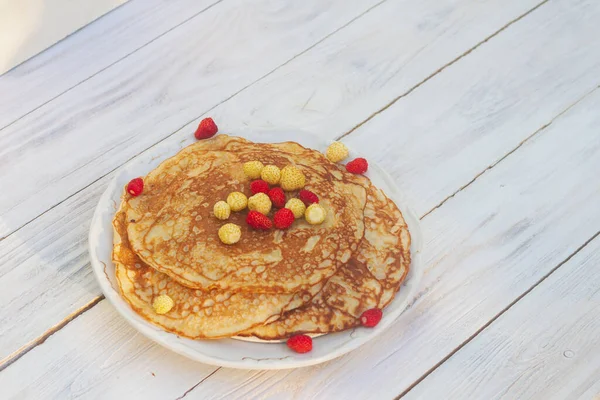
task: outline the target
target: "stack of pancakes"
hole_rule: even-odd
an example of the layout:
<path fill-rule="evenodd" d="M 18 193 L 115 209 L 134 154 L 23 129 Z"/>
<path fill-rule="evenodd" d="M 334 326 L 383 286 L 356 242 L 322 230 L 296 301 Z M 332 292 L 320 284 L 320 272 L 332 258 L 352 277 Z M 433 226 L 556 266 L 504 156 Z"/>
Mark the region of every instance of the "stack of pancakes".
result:
<path fill-rule="evenodd" d="M 197 142 L 161 164 L 144 178 L 144 192 L 136 198 L 124 191 L 121 204 L 114 218 L 114 243 L 113 258 L 122 295 L 136 312 L 150 322 L 178 335 L 195 339 L 252 336 L 268 340 L 285 338 L 298 333 L 326 333 L 340 331 L 360 325 L 360 315 L 367 309 L 385 307 L 390 303 L 407 274 L 410 263 L 410 234 L 398 207 L 364 176 L 350 174 L 341 166 L 330 162 L 320 153 L 292 142 L 269 144 L 253 143 L 241 138 L 219 135 L 214 138 Z M 317 194 L 328 215 L 321 225 L 311 225 L 299 218 L 287 230 L 254 231 L 245 222 L 247 210 L 233 213 L 226 222 L 213 217 L 213 205 L 235 190 L 250 195 L 250 180 L 243 173 L 243 163 L 255 160 L 279 166 L 296 165 L 306 176 L 306 188 Z M 242 228 L 241 240 L 233 245 L 223 244 L 218 237 L 218 228 L 226 223 L 235 223 Z M 168 295 L 175 303 L 167 314 L 156 314 L 152 302 L 160 295 Z M 289 199 L 297 193 L 286 193 Z"/>

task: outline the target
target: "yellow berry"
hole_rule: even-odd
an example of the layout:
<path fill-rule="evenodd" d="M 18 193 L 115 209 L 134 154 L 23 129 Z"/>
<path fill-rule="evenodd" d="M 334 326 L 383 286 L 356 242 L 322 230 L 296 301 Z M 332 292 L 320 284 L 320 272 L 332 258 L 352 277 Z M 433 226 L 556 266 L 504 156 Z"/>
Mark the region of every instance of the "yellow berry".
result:
<path fill-rule="evenodd" d="M 323 207 L 316 203 L 314 203 L 307 208 L 305 212 L 305 218 L 308 223 L 313 225 L 320 224 L 325 220 L 326 216 L 326 211 Z"/>
<path fill-rule="evenodd" d="M 248 206 L 249 210 L 254 210 L 266 215 L 271 211 L 272 203 L 268 195 L 264 193 L 258 193 L 248 198 Z"/>
<path fill-rule="evenodd" d="M 305 205 L 300 199 L 294 198 L 291 199 L 286 202 L 285 207 L 291 210 L 294 215 L 296 219 L 303 217 L 306 209 Z"/>
<path fill-rule="evenodd" d="M 154 299 L 153 304 L 154 311 L 158 314 L 165 314 L 169 312 L 173 307 L 174 306 L 174 302 L 172 298 L 167 295 L 160 295 Z"/>
<path fill-rule="evenodd" d="M 241 236 L 241 227 L 233 223 L 229 223 L 222 226 L 218 231 L 218 235 L 221 241 L 225 244 L 235 244 L 240 240 Z"/>
<path fill-rule="evenodd" d="M 336 163 L 341 161 L 348 157 L 349 153 L 348 149 L 343 143 L 339 142 L 333 142 L 327 149 L 326 153 L 326 157 L 332 162 Z"/>
<path fill-rule="evenodd" d="M 231 208 L 227 202 L 223 201 L 219 201 L 214 205 L 213 210 L 213 212 L 216 218 L 220 219 L 221 220 L 225 220 L 229 218 L 231 212 Z"/>
<path fill-rule="evenodd" d="M 260 175 L 262 179 L 271 185 L 275 185 L 280 182 L 281 172 L 280 170 L 277 166 L 273 165 L 266 165 L 262 170 Z"/>
<path fill-rule="evenodd" d="M 261 175 L 261 173 L 264 167 L 263 163 L 259 161 L 250 161 L 243 164 L 243 170 L 246 176 L 251 179 L 258 179 Z"/>
<path fill-rule="evenodd" d="M 283 190 L 288 191 L 298 190 L 303 188 L 306 180 L 304 175 L 300 169 L 295 166 L 285 166 L 281 171 L 280 185 Z"/>
<path fill-rule="evenodd" d="M 240 211 L 246 208 L 247 204 L 247 199 L 246 195 L 240 192 L 233 192 L 228 195 L 227 199 L 227 203 L 230 207 L 232 211 Z"/>

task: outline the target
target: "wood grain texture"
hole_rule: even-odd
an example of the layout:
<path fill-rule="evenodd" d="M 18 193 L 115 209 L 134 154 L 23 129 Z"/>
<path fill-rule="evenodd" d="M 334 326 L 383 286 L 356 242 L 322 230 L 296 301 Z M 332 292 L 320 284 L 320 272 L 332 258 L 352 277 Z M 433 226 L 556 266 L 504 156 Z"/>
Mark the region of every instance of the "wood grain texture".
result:
<path fill-rule="evenodd" d="M 0 170 L 0 186 L 16 186 L 0 198 L 0 236 L 6 235 L 73 193 L 188 123 L 357 16 L 376 2 L 320 2 L 284 3 L 264 0 L 259 3 L 240 0 L 229 0 L 197 17 L 7 128 L 0 137 L 0 166 L 11 166 Z M 512 2 L 508 6 L 501 0 L 483 3 L 477 8 L 471 0 L 442 3 L 432 0 L 425 2 L 393 0 L 394 6 L 378 12 L 379 7 L 364 15 L 377 14 L 359 29 L 346 34 L 344 29 L 334 36 L 342 39 L 309 51 L 303 61 L 285 70 L 287 74 L 299 74 L 299 80 L 293 81 L 296 88 L 322 88 L 310 104 L 306 102 L 310 93 L 294 91 L 298 105 L 307 103 L 303 115 L 315 121 L 315 115 L 326 115 L 339 106 L 324 130 L 333 136 L 339 135 L 388 103 L 391 99 L 464 52 L 539 2 L 535 0 Z M 262 103 L 285 103 L 286 91 L 276 91 L 282 101 L 275 101 L 264 93 L 244 100 L 246 114 Z M 397 70 L 416 56 L 418 63 L 405 74 Z M 391 29 L 391 36 L 382 35 L 381 21 L 387 21 Z M 397 36 L 406 36 L 408 45 L 392 46 Z M 499 15 L 482 23 L 480 18 L 499 8 Z M 303 81 L 309 74 L 306 70 L 320 77 L 307 82 Z M 15 170 L 24 171 L 17 186 Z M 349 49 L 348 43 L 361 43 L 355 51 Z M 292 123 L 305 128 L 304 120 L 297 119 Z M 269 115 L 279 115 L 282 109 L 270 110 Z M 323 86 L 323 79 L 330 80 L 329 88 Z M 365 107 L 361 115 L 356 113 L 358 106 Z M 341 127 L 333 131 L 333 121 Z M 234 123 L 235 113 L 231 118 L 227 124 Z M 382 97 L 377 95 L 384 86 Z"/>
<path fill-rule="evenodd" d="M 598 96 L 597 92 L 576 105 L 504 160 L 423 220 L 423 226 L 427 240 L 425 261 L 428 266 L 421 296 L 410 313 L 406 314 L 377 340 L 338 360 L 316 367 L 291 371 L 258 373 L 221 369 L 197 386 L 188 396 L 223 398 L 271 397 L 326 398 L 346 397 L 361 398 L 377 395 L 383 398 L 395 396 L 460 344 L 590 237 L 600 225 L 600 215 L 594 212 L 600 196 L 600 188 L 590 185 L 600 165 L 600 138 L 595 134 L 599 116 L 592 110 L 597 109 Z M 69 337 L 75 343 L 68 349 L 56 345 L 48 349 L 50 341 L 36 348 L 5 370 L 31 371 L 42 380 L 48 379 L 40 351 L 46 346 L 44 359 L 60 359 L 88 353 L 87 343 L 70 332 L 70 325 L 54 335 Z M 54 379 L 62 385 L 55 390 L 61 393 L 72 385 L 72 371 L 85 367 L 81 362 L 57 367 L 60 372 Z M 130 373 L 125 368 L 118 373 L 124 377 L 116 391 L 127 392 L 129 384 L 134 385 L 140 370 Z M 107 323 L 105 319 L 85 313 L 79 318 L 87 324 Z M 177 363 L 174 355 L 164 354 L 159 361 L 164 364 Z M 143 356 L 153 359 L 158 346 L 151 346 Z M 111 318 L 120 319 L 111 308 L 104 308 Z M 477 82 L 477 76 L 468 68 L 467 78 Z M 188 391 L 189 386 L 177 394 L 164 394 L 174 397 Z M 523 45 L 524 54 L 532 50 Z M 119 348 L 120 342 L 116 341 L 111 346 Z M 430 186 L 435 190 L 436 182 L 432 181 Z M 471 125 L 466 120 L 463 130 Z"/>
<path fill-rule="evenodd" d="M 424 257 L 427 268 L 420 297 L 410 312 L 406 313 L 378 339 L 339 359 L 318 366 L 289 371 L 261 372 L 221 369 L 209 377 L 202 374 L 194 384 L 203 381 L 187 396 L 206 398 L 390 398 L 397 395 L 560 262 L 590 237 L 600 227 L 600 215 L 594 211 L 600 198 L 600 187 L 588 184 L 600 166 L 600 137 L 595 133 L 600 117 L 595 111 L 600 103 L 599 90 L 503 161 L 424 219 L 423 226 L 427 242 Z M 97 352 L 96 346 L 86 340 L 87 335 L 122 321 L 111 307 L 98 306 L 80 317 L 0 373 L 0 385 L 16 381 L 14 393 L 41 394 L 35 382 L 53 382 L 44 393 L 69 395 L 75 382 L 77 388 L 90 386 L 90 397 L 101 397 L 104 385 L 99 381 L 112 378 L 92 374 L 81 377 L 79 370 L 95 369 L 107 361 L 100 357 L 90 362 L 86 355 Z M 158 366 L 178 368 L 181 357 L 164 351 L 159 345 L 152 345 L 133 355 L 126 351 L 114 355 L 110 362 L 120 366 L 124 359 L 138 368 L 117 367 L 111 372 L 121 378 L 118 383 L 110 381 L 111 395 L 126 394 L 132 386 L 141 394 L 153 397 L 177 397 L 192 388 L 174 385 L 169 374 L 162 375 L 164 386 L 157 385 L 147 392 L 137 382 Z M 123 339 L 115 339 L 103 344 L 108 354 L 123 347 Z M 16 380 L 26 372 L 36 378 Z M 75 329 L 75 321 L 84 327 Z M 131 328 L 125 326 L 120 329 L 130 332 Z"/>
<path fill-rule="evenodd" d="M 445 363 L 406 395 L 403 399 L 501 399 L 592 399 L 600 393 L 600 239 L 596 238 L 581 251 Z"/>
<path fill-rule="evenodd" d="M 166 395 L 174 398 L 180 395 L 180 387 L 190 387 L 210 374 L 214 368 L 174 354 L 169 350 L 158 347 L 133 329 L 123 319 L 114 318 L 112 305 L 105 300 L 86 314 L 86 318 L 78 318 L 67 325 L 74 336 L 54 334 L 39 348 L 40 352 L 35 357 L 38 361 L 37 367 L 26 374 L 10 367 L 0 373 L 3 399 L 34 399 L 99 398 L 164 399 Z M 51 356 L 55 348 L 61 348 L 62 357 Z M 25 386 L 15 383 L 25 379 L 29 380 L 31 385 Z M 69 384 L 65 385 L 64 373 L 69 375 Z M 135 375 L 135 381 L 130 381 L 130 374 Z M 87 351 L 81 351 L 83 342 Z M 124 385 L 128 390 L 122 392 Z"/>
<path fill-rule="evenodd" d="M 445 49 L 452 47 L 456 55 L 478 42 L 480 34 L 489 34 L 524 11 L 524 2 L 518 1 L 507 3 L 502 0 L 503 19 L 494 19 L 496 27 L 481 20 L 499 6 L 499 1 L 486 3 L 487 8 L 472 8 L 472 1 L 461 1 L 449 12 L 447 4 L 434 1 L 391 1 L 373 10 L 343 30 L 258 83 L 215 109 L 219 121 L 224 121 L 223 130 L 246 125 L 262 127 L 264 121 L 275 120 L 283 123 L 282 109 L 277 108 L 275 98 L 287 100 L 286 94 L 300 102 L 306 102 L 303 90 L 310 85 L 316 90 L 322 87 L 325 77 L 321 75 L 344 76 L 345 82 L 355 82 L 356 88 L 349 99 L 332 107 L 317 103 L 301 112 L 291 106 L 288 110 L 287 126 L 299 128 L 308 124 L 312 130 L 332 138 L 366 118 L 369 113 L 423 78 L 427 71 L 434 71 L 447 60 L 431 56 L 421 60 L 418 55 L 428 53 L 448 56 Z M 79 308 L 100 294 L 88 264 L 86 239 L 90 219 L 98 197 L 111 176 L 108 175 L 34 221 L 0 243 L 0 290 L 0 301 L 11 305 L 10 310 L 0 316 L 0 334 L 6 344 L 0 347 L 0 360 L 14 353 Z M 409 18 L 400 26 L 416 40 L 407 40 L 405 45 L 391 47 L 389 53 L 381 50 L 371 54 L 368 44 L 360 41 L 365 34 L 374 43 L 392 43 L 392 37 L 378 27 L 389 16 L 397 16 Z M 373 68 L 380 63 L 388 63 L 397 58 L 400 65 L 410 65 L 412 60 L 429 68 L 411 67 L 412 75 L 410 82 L 407 75 L 396 73 L 394 68 L 384 70 L 378 79 L 387 80 L 384 96 L 378 97 L 383 85 L 371 85 Z M 337 86 L 330 86 L 330 96 L 344 98 L 345 84 L 340 80 Z M 150 113 L 143 112 L 129 116 L 140 121 L 152 120 Z M 356 59 L 369 60 L 370 67 L 357 70 L 354 65 Z M 474 165 L 464 179 L 465 183 L 484 166 Z M 177 141 L 191 133 L 187 129 L 168 139 Z M 137 145 L 129 143 L 118 151 L 135 151 Z M 347 43 L 363 43 L 354 50 L 348 50 Z M 356 101 L 367 109 L 357 114 Z M 323 109 L 317 120 L 312 108 Z M 63 286 L 72 282 L 74 289 L 65 291 Z M 422 27 L 423 21 L 431 21 L 427 30 Z M 43 316 L 39 316 L 39 308 L 47 309 Z M 294 86 L 285 85 L 287 80 L 295 82 Z M 427 149 L 424 145 L 421 150 L 425 157 Z M 378 138 L 387 131 L 376 132 Z M 53 160 L 58 156 L 49 154 L 48 158 Z M 467 43 L 459 46 L 458 38 Z M 28 288 L 24 292 L 15 288 Z M 312 75 L 321 77 L 310 80 Z M 59 185 L 47 187 L 58 189 Z M 66 183 L 71 177 L 61 180 Z"/>
<path fill-rule="evenodd" d="M 94 22 L 47 50 L 15 68 L 0 77 L 0 129 L 11 123 L 57 96 L 126 56 L 215 3 L 218 0 L 130 0 L 128 4 Z"/>

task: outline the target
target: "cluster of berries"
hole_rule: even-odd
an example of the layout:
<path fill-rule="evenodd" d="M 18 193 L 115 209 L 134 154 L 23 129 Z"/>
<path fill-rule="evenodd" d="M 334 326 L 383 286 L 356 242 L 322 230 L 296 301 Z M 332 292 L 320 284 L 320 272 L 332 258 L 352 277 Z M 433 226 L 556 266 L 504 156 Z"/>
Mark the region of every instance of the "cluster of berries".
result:
<path fill-rule="evenodd" d="M 320 206 L 318 196 L 311 191 L 303 189 L 306 183 L 306 177 L 298 167 L 289 165 L 281 169 L 274 165 L 265 165 L 259 161 L 250 161 L 243 164 L 244 174 L 251 179 L 250 190 L 253 195 L 248 198 L 244 193 L 234 192 L 229 194 L 226 201 L 218 201 L 213 208 L 213 213 L 216 218 L 223 220 L 228 219 L 232 211 L 240 211 L 249 208 L 246 223 L 255 230 L 270 230 L 274 226 L 278 229 L 288 229 L 296 219 L 304 217 L 309 224 L 315 225 L 324 222 L 327 213 L 324 208 Z M 226 244 L 233 244 L 238 242 L 241 236 L 241 228 L 234 224 L 226 224 L 219 229 L 219 239 Z M 289 192 L 299 190 L 297 198 L 286 199 L 285 191 Z M 272 221 L 268 215 L 274 207 L 278 209 L 273 215 Z"/>

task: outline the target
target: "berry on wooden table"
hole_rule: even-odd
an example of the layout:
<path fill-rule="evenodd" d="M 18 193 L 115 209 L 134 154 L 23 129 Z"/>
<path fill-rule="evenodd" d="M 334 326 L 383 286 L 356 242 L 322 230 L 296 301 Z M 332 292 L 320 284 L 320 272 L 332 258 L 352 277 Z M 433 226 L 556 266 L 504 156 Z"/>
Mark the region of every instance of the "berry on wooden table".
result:
<path fill-rule="evenodd" d="M 209 138 L 213 136 L 218 132 L 218 128 L 213 119 L 209 117 L 204 119 L 200 122 L 198 127 L 194 135 L 196 139 L 200 140 Z"/>

